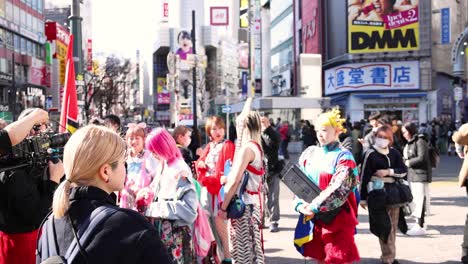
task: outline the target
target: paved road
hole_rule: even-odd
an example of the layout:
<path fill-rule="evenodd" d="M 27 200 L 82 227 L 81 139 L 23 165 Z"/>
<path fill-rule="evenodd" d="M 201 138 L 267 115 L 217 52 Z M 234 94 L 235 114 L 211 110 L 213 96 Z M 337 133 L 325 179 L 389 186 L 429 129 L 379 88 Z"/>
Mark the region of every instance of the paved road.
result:
<path fill-rule="evenodd" d="M 464 189 L 458 188 L 455 183 L 456 177 L 461 166 L 461 160 L 455 157 L 442 156 L 440 167 L 434 170 L 434 181 L 430 186 L 432 198 L 431 216 L 427 217 L 428 235 L 424 237 L 409 237 L 400 233 L 397 234 L 397 259 L 402 263 L 460 263 L 460 246 L 462 238 L 465 217 L 468 212 L 468 201 Z M 270 233 L 268 229 L 264 229 L 266 263 L 272 264 L 301 263 L 314 263 L 310 260 L 306 261 L 295 249 L 293 245 L 293 233 L 297 219 L 297 215 L 292 208 L 292 193 L 282 184 L 280 198 L 281 216 L 279 233 Z M 361 257 L 361 263 L 379 263 L 380 251 L 378 240 L 369 230 L 367 211 L 360 209 L 358 232 L 355 238 Z M 294 155 L 291 159 L 298 158 Z"/>

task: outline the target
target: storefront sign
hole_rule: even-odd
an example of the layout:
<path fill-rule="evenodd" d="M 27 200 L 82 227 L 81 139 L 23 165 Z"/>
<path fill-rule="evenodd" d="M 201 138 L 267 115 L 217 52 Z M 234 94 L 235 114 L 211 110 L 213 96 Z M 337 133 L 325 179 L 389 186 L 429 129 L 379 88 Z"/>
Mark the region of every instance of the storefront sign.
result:
<path fill-rule="evenodd" d="M 9 110 L 9 106 L 7 105 L 0 105 L 0 112 L 8 112 Z"/>
<path fill-rule="evenodd" d="M 419 13 L 417 1 L 400 1 L 382 0 L 377 3 L 372 0 L 358 1 L 348 0 L 348 49 L 349 53 L 363 53 L 419 50 Z"/>
<path fill-rule="evenodd" d="M 4 73 L 1 73 L 0 71 L 0 80 L 11 82 L 12 80 L 12 75 Z"/>
<path fill-rule="evenodd" d="M 310 12 L 303 12 L 302 23 L 302 29 L 303 27 L 302 36 L 302 40 L 304 53 L 318 54 L 320 53 L 319 36 L 320 29 L 318 28 L 320 19 L 319 5 L 319 0 L 311 0 L 309 1 L 302 1 L 302 10 L 310 10 Z"/>
<path fill-rule="evenodd" d="M 440 39 L 441 37 L 441 44 L 450 44 L 451 35 L 450 16 L 450 8 L 442 8 L 441 11 L 441 29 L 440 27 L 441 34 Z"/>
<path fill-rule="evenodd" d="M 401 62 L 362 63 L 352 64 L 347 64 L 332 68 L 325 71 L 325 94 L 329 95 L 337 93 L 352 91 L 386 91 L 414 89 L 419 89 L 419 61 L 403 61 Z"/>

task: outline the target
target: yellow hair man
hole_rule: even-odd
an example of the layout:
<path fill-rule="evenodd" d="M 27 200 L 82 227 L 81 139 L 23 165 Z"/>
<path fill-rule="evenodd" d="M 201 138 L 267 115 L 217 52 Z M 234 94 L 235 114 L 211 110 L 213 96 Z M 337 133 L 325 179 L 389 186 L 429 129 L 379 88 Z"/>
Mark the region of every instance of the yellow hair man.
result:
<path fill-rule="evenodd" d="M 345 121 L 345 119 L 341 118 L 340 110 L 336 107 L 326 112 L 321 114 L 318 118 L 316 124 L 319 126 L 330 126 L 343 133 L 347 132 L 343 125 Z"/>

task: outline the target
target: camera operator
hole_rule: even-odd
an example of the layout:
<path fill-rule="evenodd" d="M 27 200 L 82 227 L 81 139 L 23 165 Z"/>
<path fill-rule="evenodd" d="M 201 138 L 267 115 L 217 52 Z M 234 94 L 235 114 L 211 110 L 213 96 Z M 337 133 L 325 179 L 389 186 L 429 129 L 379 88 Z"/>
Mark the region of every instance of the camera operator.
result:
<path fill-rule="evenodd" d="M 0 157 L 10 152 L 12 147 L 19 143 L 27 136 L 34 125 L 48 122 L 49 119 L 48 114 L 45 110 L 39 109 L 33 109 L 30 114 L 19 120 L 10 124 L 0 131 Z"/>
<path fill-rule="evenodd" d="M 48 213 L 52 204 L 53 194 L 64 174 L 64 169 L 61 161 L 55 164 L 49 161 L 47 168 L 40 167 L 35 169 L 35 164 L 16 169 L 4 171 L 0 175 L 0 264 L 9 263 L 35 263 L 35 250 L 38 228 L 42 220 Z M 19 115 L 19 120 L 5 128 L 7 132 L 12 145 L 17 144 L 25 138 L 28 133 L 31 136 L 35 135 L 46 129 L 45 123 L 48 119 L 47 112 L 39 109 L 27 109 Z M 41 124 L 40 128 L 30 129 L 36 124 Z M 2 136 L 2 150 L 3 146 L 4 136 Z"/>

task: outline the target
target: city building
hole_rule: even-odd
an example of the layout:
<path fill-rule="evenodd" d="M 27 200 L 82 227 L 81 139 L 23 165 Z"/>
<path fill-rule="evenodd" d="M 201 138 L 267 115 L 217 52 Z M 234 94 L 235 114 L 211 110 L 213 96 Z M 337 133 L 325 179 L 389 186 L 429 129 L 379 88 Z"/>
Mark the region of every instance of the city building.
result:
<path fill-rule="evenodd" d="M 352 122 L 367 118 L 372 111 L 379 111 L 394 116 L 404 122 L 422 123 L 434 117 L 435 99 L 430 92 L 435 89 L 432 84 L 432 68 L 431 51 L 432 47 L 431 28 L 432 10 L 430 1 L 405 1 L 392 4 L 386 1 L 384 6 L 375 7 L 373 1 L 358 1 L 329 0 L 320 2 L 323 7 L 323 47 L 324 95 L 331 98 L 331 105 L 338 105 Z"/>
<path fill-rule="evenodd" d="M 10 121 L 16 118 L 19 113 L 24 109 L 28 107 L 45 107 L 45 96 L 47 92 L 46 82 L 44 74 L 45 66 L 45 51 L 43 47 L 45 42 L 44 25 L 44 0 L 1 0 L 0 5 L 0 114 L 0 118 Z"/>
<path fill-rule="evenodd" d="M 468 48 L 468 3 L 465 1 L 432 1 L 432 41 L 433 45 L 432 50 L 433 82 L 433 86 L 435 90 L 433 95 L 435 106 L 432 110 L 432 116 L 443 120 L 454 121 L 457 119 L 463 119 L 466 123 L 468 116 L 467 79 L 468 77 L 466 54 Z M 455 72 L 453 57 L 465 57 L 464 72 Z M 457 50 L 457 43 L 462 46 L 461 50 Z M 464 30 L 467 32 L 463 35 Z"/>

